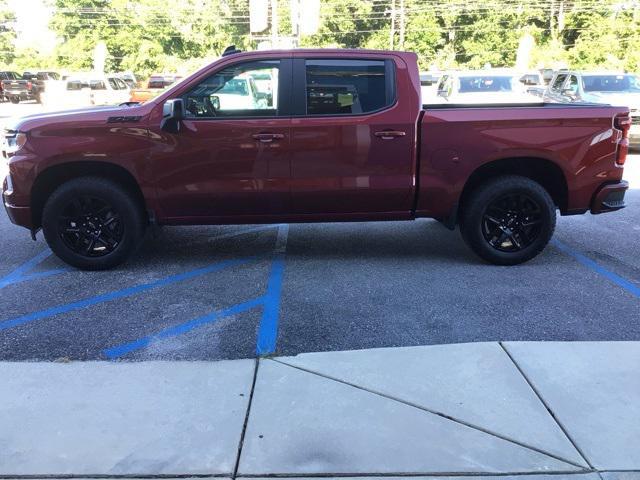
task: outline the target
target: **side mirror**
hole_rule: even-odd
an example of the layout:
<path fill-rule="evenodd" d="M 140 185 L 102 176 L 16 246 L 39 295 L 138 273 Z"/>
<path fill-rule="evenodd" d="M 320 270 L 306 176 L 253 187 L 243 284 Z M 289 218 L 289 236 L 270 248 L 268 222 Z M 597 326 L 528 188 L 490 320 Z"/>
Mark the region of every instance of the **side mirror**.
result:
<path fill-rule="evenodd" d="M 163 106 L 163 118 L 161 124 L 161 129 L 170 133 L 179 133 L 181 125 L 181 123 L 185 116 L 184 109 L 184 103 L 182 99 L 170 99 Z"/>

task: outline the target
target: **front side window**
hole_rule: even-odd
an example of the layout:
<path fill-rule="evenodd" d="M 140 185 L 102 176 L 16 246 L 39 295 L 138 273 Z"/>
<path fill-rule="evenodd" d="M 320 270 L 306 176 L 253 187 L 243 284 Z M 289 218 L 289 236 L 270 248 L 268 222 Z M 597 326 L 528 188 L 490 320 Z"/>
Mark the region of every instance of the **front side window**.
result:
<path fill-rule="evenodd" d="M 394 100 L 387 87 L 385 61 L 381 60 L 306 60 L 306 107 L 308 115 L 340 115 L 359 114 L 377 111 L 393 104 Z"/>
<path fill-rule="evenodd" d="M 578 93 L 578 81 L 577 76 L 573 75 L 569 77 L 569 81 L 567 87 L 568 90 L 570 90 L 570 93 L 574 94 L 574 95 Z"/>
<path fill-rule="evenodd" d="M 231 66 L 209 77 L 183 96 L 187 118 L 269 117 L 278 115 L 278 82 L 280 66 L 280 60 L 272 61 L 257 61 L 244 63 Z"/>
<path fill-rule="evenodd" d="M 564 82 L 566 78 L 566 74 L 560 74 L 562 75 L 558 75 L 553 83 L 552 88 L 552 90 L 556 91 L 560 91 Z"/>

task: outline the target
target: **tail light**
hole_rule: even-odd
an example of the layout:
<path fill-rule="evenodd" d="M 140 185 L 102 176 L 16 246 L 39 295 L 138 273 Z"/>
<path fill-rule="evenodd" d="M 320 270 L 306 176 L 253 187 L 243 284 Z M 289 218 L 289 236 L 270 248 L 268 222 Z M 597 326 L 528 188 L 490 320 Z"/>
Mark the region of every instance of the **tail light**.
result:
<path fill-rule="evenodd" d="M 614 118 L 614 127 L 622 132 L 622 133 L 618 141 L 618 146 L 616 160 L 616 164 L 623 166 L 627 157 L 629 146 L 629 141 L 628 136 L 632 121 L 631 117 L 627 114 L 623 114 Z"/>

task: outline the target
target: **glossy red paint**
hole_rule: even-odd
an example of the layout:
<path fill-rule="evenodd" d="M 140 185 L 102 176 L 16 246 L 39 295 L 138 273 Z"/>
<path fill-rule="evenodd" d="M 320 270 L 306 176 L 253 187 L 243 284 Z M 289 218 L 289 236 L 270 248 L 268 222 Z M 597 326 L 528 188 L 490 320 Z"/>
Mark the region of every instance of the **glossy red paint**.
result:
<path fill-rule="evenodd" d="M 429 217 L 454 219 L 466 185 L 480 169 L 504 160 L 520 159 L 514 165 L 556 169 L 567 195 L 557 201 L 563 213 L 583 212 L 591 208 L 594 197 L 606 184 L 621 187 L 622 167 L 615 162 L 620 133 L 612 124 L 614 116 L 627 113 L 624 108 L 604 106 L 431 107 L 422 110 L 417 62 L 414 53 L 353 50 L 298 50 L 233 54 L 205 67 L 147 103 L 138 106 L 100 108 L 26 117 L 8 128 L 28 133 L 27 145 L 9 158 L 11 183 L 4 181 L 3 200 L 13 222 L 33 230 L 40 226 L 40 200 L 61 178 L 106 165 L 134 183 L 157 223 L 182 224 L 384 220 Z M 298 114 L 275 118 L 222 119 L 185 119 L 178 134 L 161 129 L 164 102 L 181 96 L 208 76 L 230 65 L 253 60 L 307 58 L 380 59 L 393 61 L 396 74 L 396 101 L 386 109 L 366 115 L 312 117 Z"/>

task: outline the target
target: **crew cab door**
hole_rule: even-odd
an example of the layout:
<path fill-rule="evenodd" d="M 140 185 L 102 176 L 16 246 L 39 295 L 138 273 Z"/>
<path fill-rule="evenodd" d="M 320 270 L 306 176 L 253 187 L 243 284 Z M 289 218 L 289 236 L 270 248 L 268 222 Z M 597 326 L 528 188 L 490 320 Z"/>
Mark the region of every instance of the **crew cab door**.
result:
<path fill-rule="evenodd" d="M 151 163 L 155 173 L 157 192 L 163 216 L 176 220 L 199 217 L 200 222 L 206 217 L 215 218 L 233 216 L 236 222 L 251 221 L 250 217 L 288 213 L 290 207 L 289 184 L 289 134 L 290 118 L 287 113 L 291 73 L 290 59 L 278 57 L 227 63 L 180 94 L 185 106 L 185 117 L 180 123 L 179 133 L 169 133 L 159 128 L 150 133 L 160 136 L 151 154 Z M 252 77 L 258 73 L 264 79 L 262 91 L 256 88 Z"/>
<path fill-rule="evenodd" d="M 299 52 L 294 58 L 293 107 L 296 115 L 291 121 L 291 185 L 293 209 L 296 214 L 354 215 L 361 214 L 411 212 L 414 188 L 416 123 L 420 108 L 418 72 L 414 64 L 415 85 L 409 84 L 408 66 L 399 57 L 367 55 L 357 56 L 314 54 Z"/>

